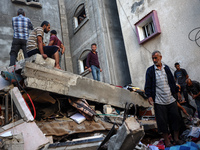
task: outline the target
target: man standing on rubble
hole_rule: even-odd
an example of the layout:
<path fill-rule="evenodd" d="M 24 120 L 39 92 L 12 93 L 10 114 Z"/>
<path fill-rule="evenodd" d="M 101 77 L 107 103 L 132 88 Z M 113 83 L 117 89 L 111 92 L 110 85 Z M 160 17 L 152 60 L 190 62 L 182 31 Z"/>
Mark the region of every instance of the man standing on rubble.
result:
<path fill-rule="evenodd" d="M 12 40 L 12 45 L 10 53 L 10 66 L 15 65 L 15 63 L 19 50 L 21 49 L 23 50 L 24 58 L 25 58 L 29 57 L 27 55 L 26 46 L 27 40 L 29 36 L 29 29 L 32 30 L 33 30 L 33 26 L 29 18 L 25 17 L 25 13 L 23 9 L 20 8 L 17 12 L 17 14 L 18 16 L 12 18 L 12 26 L 14 31 L 13 42 Z"/>
<path fill-rule="evenodd" d="M 43 46 L 43 39 L 44 33 L 48 33 L 50 30 L 50 26 L 49 22 L 45 21 L 44 20 L 40 27 L 36 27 L 31 33 L 28 40 L 27 45 L 27 51 L 28 57 L 29 57 L 38 53 L 42 55 L 45 60 L 48 57 L 53 57 L 55 60 L 55 67 L 59 69 L 60 69 L 59 61 L 59 57 L 58 48 L 57 46 Z"/>
<path fill-rule="evenodd" d="M 188 78 L 186 81 L 187 85 L 186 87 L 188 92 L 192 97 L 194 99 L 197 106 L 198 116 L 199 119 L 200 117 L 200 83 L 196 81 L 190 81 L 192 80 Z"/>
<path fill-rule="evenodd" d="M 97 47 L 96 43 L 93 43 L 91 46 L 92 51 L 88 54 L 86 64 L 87 66 L 89 71 L 92 72 L 93 78 L 95 80 L 100 81 L 100 72 L 102 72 L 102 69 L 100 67 L 98 57 L 97 50 L 96 52 Z"/>
<path fill-rule="evenodd" d="M 173 96 L 173 95 L 178 93 L 178 89 L 176 87 L 175 81 L 173 76 L 168 66 L 164 64 L 161 62 L 162 56 L 160 52 L 155 50 L 152 54 L 152 58 L 154 65 L 148 68 L 146 72 L 145 94 L 147 95 L 149 103 L 152 105 L 154 104 L 155 113 L 158 130 L 161 134 L 162 132 L 165 142 L 165 146 L 168 147 L 173 146 L 170 142 L 170 141 L 168 137 L 168 125 L 173 128 L 174 134 L 174 140 L 176 145 L 180 145 L 184 143 L 177 137 L 179 136 L 180 118 L 177 105 L 176 100 Z"/>

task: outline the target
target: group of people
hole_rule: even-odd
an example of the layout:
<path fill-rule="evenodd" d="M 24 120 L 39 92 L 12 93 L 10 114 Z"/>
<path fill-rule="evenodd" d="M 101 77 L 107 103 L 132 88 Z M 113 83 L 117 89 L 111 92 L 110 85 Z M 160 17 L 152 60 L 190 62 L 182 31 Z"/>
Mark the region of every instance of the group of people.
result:
<path fill-rule="evenodd" d="M 195 113 L 196 109 L 189 104 L 188 97 L 188 92 L 195 101 L 197 106 L 198 116 L 200 119 L 200 86 L 199 82 L 193 81 L 190 79 L 185 69 L 180 68 L 180 63 L 175 63 L 176 70 L 173 75 L 169 68 L 166 64 L 162 63 L 162 56 L 159 50 L 152 53 L 152 58 L 154 65 L 148 68 L 146 72 L 145 93 L 147 95 L 149 103 L 154 106 L 155 114 L 158 130 L 163 135 L 165 142 L 166 148 L 174 145 L 170 142 L 169 135 L 169 128 L 172 132 L 174 144 L 179 145 L 183 144 L 185 142 L 179 139 L 179 130 L 181 126 L 181 116 L 178 107 L 183 100 L 180 93 L 183 93 L 185 100 L 184 102 L 190 107 L 192 107 Z M 177 80 L 177 85 L 176 83 Z"/>
<path fill-rule="evenodd" d="M 50 23 L 47 21 L 43 21 L 40 27 L 33 28 L 33 26 L 29 18 L 25 17 L 25 13 L 23 9 L 20 8 L 17 13 L 17 16 L 12 18 L 12 24 L 14 32 L 14 33 L 11 50 L 10 53 L 10 66 L 15 65 L 16 60 L 19 50 L 22 49 L 25 58 L 29 57 L 37 53 L 41 54 L 45 60 L 48 56 L 55 59 L 55 67 L 59 69 L 60 69 L 61 57 L 61 55 L 65 52 L 65 48 L 61 41 L 59 40 L 57 36 L 57 32 L 54 30 L 51 31 L 49 45 L 47 46 L 43 43 L 44 33 L 48 33 L 50 30 Z M 29 36 L 29 30 L 33 30 L 30 34 Z"/>
<path fill-rule="evenodd" d="M 19 50 L 22 49 L 25 58 L 30 57 L 38 53 L 42 55 L 45 60 L 47 57 L 54 58 L 55 60 L 55 67 L 59 69 L 61 68 L 61 57 L 64 53 L 65 52 L 65 48 L 61 41 L 58 39 L 56 30 L 51 30 L 50 34 L 50 38 L 48 46 L 45 45 L 43 41 L 44 35 L 45 32 L 47 34 L 50 30 L 50 23 L 47 21 L 43 21 L 40 27 L 33 28 L 33 26 L 29 18 L 25 17 L 25 13 L 23 9 L 20 8 L 17 13 L 17 16 L 12 18 L 12 24 L 14 32 L 14 33 L 11 50 L 10 53 L 10 66 L 16 65 L 15 64 L 16 60 Z M 91 46 L 92 51 L 88 54 L 87 61 L 87 68 L 91 73 L 92 71 L 93 79 L 99 81 L 100 81 L 100 73 L 102 70 L 100 67 L 99 63 L 98 56 L 96 49 L 97 49 L 97 45 L 98 44 L 94 43 Z M 29 30 L 33 30 L 30 34 L 29 36 Z"/>

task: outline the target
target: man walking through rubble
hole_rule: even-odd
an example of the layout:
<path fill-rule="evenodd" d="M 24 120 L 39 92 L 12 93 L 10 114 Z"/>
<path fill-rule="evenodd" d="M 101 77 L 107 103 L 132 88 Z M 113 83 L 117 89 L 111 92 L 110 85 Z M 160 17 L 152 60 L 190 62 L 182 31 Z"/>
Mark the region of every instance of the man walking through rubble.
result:
<path fill-rule="evenodd" d="M 23 9 L 20 8 L 17 13 L 18 16 L 12 18 L 12 26 L 14 31 L 13 42 L 12 40 L 12 45 L 10 53 L 10 66 L 15 65 L 15 63 L 19 50 L 21 49 L 23 50 L 24 58 L 25 58 L 29 57 L 27 55 L 26 46 L 27 40 L 29 36 L 29 29 L 32 30 L 33 30 L 33 26 L 29 18 L 25 17 L 25 13 Z"/>
<path fill-rule="evenodd" d="M 96 43 L 93 43 L 91 46 L 92 51 L 88 54 L 86 64 L 87 66 L 89 71 L 92 72 L 93 78 L 95 80 L 100 81 L 100 72 L 102 72 L 102 69 L 100 67 L 98 57 L 97 50 L 96 52 L 97 47 Z"/>
<path fill-rule="evenodd" d="M 152 54 L 152 58 L 154 65 L 148 68 L 146 72 L 145 94 L 147 95 L 149 103 L 152 105 L 154 104 L 155 113 L 158 130 L 163 135 L 165 142 L 165 146 L 168 147 L 173 146 L 170 142 L 169 138 L 168 137 L 168 129 L 169 125 L 173 129 L 174 133 L 174 140 L 176 145 L 180 145 L 183 144 L 183 141 L 179 140 L 179 136 L 180 118 L 177 105 L 176 100 L 173 96 L 173 95 L 178 93 L 178 89 L 176 87 L 175 81 L 173 76 L 168 66 L 164 64 L 161 62 L 162 56 L 160 52 L 155 50 Z"/>
<path fill-rule="evenodd" d="M 60 69 L 59 61 L 59 57 L 58 48 L 57 46 L 43 46 L 43 39 L 44 33 L 48 33 L 50 30 L 50 26 L 49 22 L 45 21 L 44 20 L 40 27 L 36 27 L 31 33 L 28 40 L 27 45 L 27 51 L 28 57 L 29 57 L 38 53 L 42 55 L 45 60 L 48 57 L 53 57 L 55 60 L 55 67 L 59 69 Z"/>

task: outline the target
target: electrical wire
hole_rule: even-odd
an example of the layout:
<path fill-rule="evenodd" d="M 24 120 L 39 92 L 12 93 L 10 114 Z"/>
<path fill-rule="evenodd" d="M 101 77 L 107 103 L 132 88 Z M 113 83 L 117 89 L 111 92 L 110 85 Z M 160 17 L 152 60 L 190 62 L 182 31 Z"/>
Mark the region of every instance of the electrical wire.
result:
<path fill-rule="evenodd" d="M 13 73 L 16 80 L 19 88 L 21 88 L 21 90 L 23 90 L 26 94 L 30 101 L 32 105 L 34 113 L 34 120 L 36 117 L 36 110 L 33 102 L 30 96 L 27 92 L 21 85 L 19 82 L 15 73 L 16 69 L 16 65 L 14 65 L 14 69 Z M 31 112 L 30 108 L 25 99 L 24 100 L 25 102 L 30 111 Z M 24 97 L 23 96 L 23 98 L 24 98 Z"/>
<path fill-rule="evenodd" d="M 188 36 L 189 40 L 194 41 L 198 47 L 200 47 L 200 43 L 199 45 L 198 41 L 200 38 L 200 34 L 198 37 L 198 35 L 200 32 L 200 27 L 198 27 L 193 29 L 189 32 Z M 195 35 L 192 39 L 192 35 L 190 34 L 194 33 Z M 196 32 L 196 33 L 193 32 L 197 31 Z"/>

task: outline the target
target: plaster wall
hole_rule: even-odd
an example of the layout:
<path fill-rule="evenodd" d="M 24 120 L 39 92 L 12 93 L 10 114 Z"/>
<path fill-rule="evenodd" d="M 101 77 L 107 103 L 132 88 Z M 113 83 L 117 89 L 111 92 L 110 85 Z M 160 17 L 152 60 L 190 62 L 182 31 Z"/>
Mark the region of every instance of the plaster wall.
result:
<path fill-rule="evenodd" d="M 163 57 L 162 61 L 170 67 L 172 72 L 176 71 L 175 70 L 174 65 L 175 62 L 180 62 L 181 67 L 186 69 L 191 79 L 194 80 L 200 81 L 200 65 L 199 67 L 200 48 L 193 42 L 188 39 L 188 35 L 191 30 L 199 26 L 200 22 L 199 18 L 200 10 L 199 8 L 200 2 L 199 0 L 188 1 L 186 0 L 161 0 L 163 1 L 155 0 L 117 0 L 117 4 L 118 8 L 121 25 L 125 44 L 128 61 L 132 82 L 133 84 L 142 88 L 144 87 L 146 69 L 152 64 L 151 53 L 155 50 L 161 51 Z M 135 27 L 134 24 L 141 19 L 151 11 L 156 9 L 161 29 L 161 34 L 141 45 L 138 44 Z M 195 34 L 192 34 L 194 38 Z"/>

